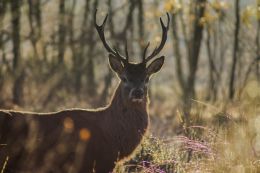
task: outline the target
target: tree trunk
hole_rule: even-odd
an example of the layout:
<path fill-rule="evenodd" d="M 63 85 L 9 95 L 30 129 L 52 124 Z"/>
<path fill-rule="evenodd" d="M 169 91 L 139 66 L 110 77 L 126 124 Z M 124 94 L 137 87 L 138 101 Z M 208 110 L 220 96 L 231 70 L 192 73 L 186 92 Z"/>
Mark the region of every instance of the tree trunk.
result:
<path fill-rule="evenodd" d="M 29 10 L 28 16 L 29 20 L 30 32 L 30 40 L 33 47 L 34 53 L 34 57 L 38 59 L 39 55 L 38 54 L 37 47 L 37 43 L 41 35 L 41 10 L 40 3 L 39 1 L 29 0 L 28 0 Z"/>
<path fill-rule="evenodd" d="M 79 69 L 78 64 L 80 64 L 80 62 L 77 62 L 77 61 L 79 57 L 79 50 L 76 44 L 76 41 L 74 33 L 74 24 L 75 14 L 76 0 L 73 0 L 71 6 L 71 7 L 68 13 L 69 13 L 68 20 L 68 28 L 69 44 L 72 54 L 72 59 L 74 64 L 73 65 L 73 76 L 75 80 L 74 85 L 74 89 L 75 93 L 80 93 L 81 87 L 81 72 Z"/>
<path fill-rule="evenodd" d="M 235 14 L 236 18 L 235 25 L 234 34 L 233 53 L 232 64 L 230 76 L 229 89 L 229 99 L 232 100 L 234 99 L 235 91 L 236 72 L 237 63 L 239 56 L 238 58 L 239 50 L 239 39 L 240 21 L 240 0 L 236 0 L 235 3 Z"/>
<path fill-rule="evenodd" d="M 20 18 L 21 14 L 20 9 L 21 5 L 21 1 L 9 1 L 11 2 L 12 22 L 12 33 L 13 53 L 13 70 L 14 76 L 13 95 L 13 102 L 18 105 L 21 105 L 23 100 L 23 87 L 25 75 L 25 71 L 20 67 L 21 58 L 20 41 Z"/>
<path fill-rule="evenodd" d="M 64 59 L 65 45 L 66 32 L 65 17 L 65 0 L 60 0 L 59 5 L 59 21 L 58 38 L 58 63 L 59 65 L 63 64 Z"/>
<path fill-rule="evenodd" d="M 24 84 L 26 75 L 25 70 L 20 70 L 19 74 L 16 74 L 16 78 L 14 82 L 13 93 L 13 102 L 18 105 L 23 105 L 23 96 L 24 98 L 23 92 Z"/>
<path fill-rule="evenodd" d="M 205 26 L 200 23 L 200 19 L 203 17 L 206 6 L 206 0 L 196 0 L 195 4 L 194 11 L 196 17 L 195 18 L 193 29 L 193 33 L 192 38 L 190 43 L 189 60 L 189 72 L 186 85 L 184 89 L 184 95 L 183 99 L 184 107 L 184 111 L 186 122 L 187 123 L 189 123 L 189 116 L 191 107 L 192 99 L 194 99 L 195 95 L 195 81 L 198 63 L 200 50 L 202 38 L 203 38 L 203 31 L 204 27 Z"/>
<path fill-rule="evenodd" d="M 141 0 L 137 1 L 138 3 L 138 30 L 139 38 L 138 42 L 139 41 L 140 52 L 140 56 L 141 58 L 143 54 L 143 50 L 145 46 L 144 41 L 145 41 L 144 34 L 145 27 L 144 23 L 144 19 L 143 15 L 144 17 L 143 1 Z"/>
<path fill-rule="evenodd" d="M 20 11 L 21 1 L 11 1 L 12 20 L 12 33 L 13 51 L 13 69 L 16 70 L 17 70 L 19 63 L 21 54 L 20 49 L 20 19 L 21 13 Z"/>
<path fill-rule="evenodd" d="M 83 66 L 86 61 L 84 58 L 86 50 L 86 45 L 85 43 L 87 39 L 88 27 L 89 29 L 88 25 L 90 9 L 90 0 L 86 0 L 84 8 L 83 20 L 81 26 L 81 31 L 79 39 L 79 44 L 77 49 L 77 53 L 74 53 L 78 56 L 73 56 L 73 66 L 74 80 L 75 78 L 74 85 L 74 89 L 76 93 L 80 93 L 82 86 L 82 77 L 84 72 L 84 68 Z"/>
<path fill-rule="evenodd" d="M 215 101 L 217 96 L 217 85 L 218 75 L 219 77 L 214 60 L 216 58 L 216 54 L 212 52 L 211 45 L 212 39 L 211 35 L 210 30 L 211 29 L 207 28 L 207 34 L 206 45 L 208 57 L 209 69 L 209 74 L 208 89 L 207 98 L 205 99 Z M 217 39 L 215 37 L 214 42 L 215 49 L 217 49 L 216 46 L 217 44 L 215 40 Z"/>
<path fill-rule="evenodd" d="M 88 31 L 88 42 L 92 44 L 89 44 L 88 51 L 86 56 L 87 58 L 87 62 L 86 67 L 84 67 L 86 71 L 87 77 L 86 75 L 87 87 L 87 94 L 92 97 L 96 95 L 97 90 L 96 89 L 96 85 L 97 87 L 95 80 L 94 63 L 93 59 L 94 55 L 94 49 L 96 46 L 96 42 L 94 38 L 95 33 L 94 35 L 95 30 L 94 27 L 90 27 L 90 28 Z M 97 9 L 98 5 L 98 0 L 95 0 L 93 6 L 93 10 Z M 93 18 L 90 21 L 94 23 Z"/>
<path fill-rule="evenodd" d="M 256 54 L 256 58 L 258 59 L 256 63 L 255 74 L 258 81 L 260 82 L 260 18 L 259 14 L 260 14 L 259 10 L 260 6 L 260 1 L 258 0 L 257 1 L 257 6 L 258 12 L 257 10 L 258 15 L 257 24 L 257 28 L 256 43 L 257 47 Z"/>
<path fill-rule="evenodd" d="M 185 82 L 184 78 L 183 71 L 182 57 L 180 51 L 180 43 L 178 29 L 177 20 L 176 20 L 177 15 L 178 14 L 174 13 L 172 15 L 172 23 L 173 47 L 174 58 L 176 62 L 176 68 L 175 66 L 178 81 L 181 89 L 183 89 L 185 86 Z M 182 90 L 182 95 L 184 94 Z"/>
<path fill-rule="evenodd" d="M 1 60 L 2 58 L 2 62 L 4 62 L 6 58 L 5 52 L 5 48 L 4 43 L 5 45 L 3 38 L 4 40 L 3 35 L 3 30 L 2 32 L 3 26 L 3 20 L 5 16 L 7 4 L 7 1 L 5 0 L 0 0 L 0 51 L 3 53 L 1 54 L 0 55 Z M 4 77 L 5 75 L 3 69 L 4 64 L 1 64 L 0 67 L 0 94 L 2 90 L 4 85 Z"/>

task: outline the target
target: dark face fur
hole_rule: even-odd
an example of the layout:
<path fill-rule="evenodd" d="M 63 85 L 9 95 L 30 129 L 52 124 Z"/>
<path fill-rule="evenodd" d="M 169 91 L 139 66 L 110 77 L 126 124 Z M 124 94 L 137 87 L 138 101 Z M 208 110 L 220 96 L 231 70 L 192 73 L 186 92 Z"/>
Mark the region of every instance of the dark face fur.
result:
<path fill-rule="evenodd" d="M 122 93 L 123 96 L 126 101 L 137 102 L 142 102 L 147 94 L 147 88 L 149 80 L 152 74 L 158 72 L 161 68 L 164 62 L 164 56 L 161 57 L 156 59 L 155 59 L 147 68 L 145 63 L 134 64 L 121 62 L 120 59 L 111 54 L 109 56 L 109 63 L 111 67 L 117 74 L 120 79 L 121 79 Z"/>

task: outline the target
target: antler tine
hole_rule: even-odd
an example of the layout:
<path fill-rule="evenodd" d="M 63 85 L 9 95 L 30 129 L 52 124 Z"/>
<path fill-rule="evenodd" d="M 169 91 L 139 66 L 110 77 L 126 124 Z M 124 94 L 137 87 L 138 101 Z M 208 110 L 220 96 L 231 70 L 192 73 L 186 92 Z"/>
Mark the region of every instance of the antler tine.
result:
<path fill-rule="evenodd" d="M 166 14 L 167 14 L 167 25 L 165 26 L 163 22 L 161 17 L 160 16 L 160 20 L 162 31 L 162 38 L 159 46 L 158 47 L 156 46 L 153 52 L 146 58 L 145 58 L 143 62 L 146 63 L 158 54 L 160 53 L 160 52 L 163 48 L 166 42 L 167 38 L 167 33 L 169 29 L 169 27 L 170 17 L 168 11 Z"/>
<path fill-rule="evenodd" d="M 121 55 L 119 53 L 116 49 L 114 50 L 111 48 L 110 47 L 107 43 L 105 38 L 104 31 L 105 25 L 108 17 L 108 13 L 106 16 L 104 20 L 103 21 L 102 25 L 98 25 L 96 20 L 97 10 L 96 8 L 94 16 L 94 24 L 96 29 L 103 44 L 107 51 L 112 54 L 116 56 L 121 59 L 121 60 L 125 62 L 125 58 Z"/>
<path fill-rule="evenodd" d="M 128 62 L 128 60 L 119 54 L 118 50 L 115 48 L 114 47 L 115 52 L 115 56 L 119 58 L 120 58 L 120 59 L 124 64 Z"/>
<path fill-rule="evenodd" d="M 129 58 L 127 46 L 127 41 L 125 41 L 125 49 L 126 61 L 129 62 Z"/>
<path fill-rule="evenodd" d="M 115 47 L 114 49 L 115 51 L 117 56 L 121 56 L 120 55 L 117 49 Z M 125 59 L 124 58 L 124 60 L 125 60 Z"/>
<path fill-rule="evenodd" d="M 142 62 L 145 63 L 145 61 L 146 53 L 150 44 L 150 43 L 149 41 L 145 48 L 143 54 L 143 58 Z"/>

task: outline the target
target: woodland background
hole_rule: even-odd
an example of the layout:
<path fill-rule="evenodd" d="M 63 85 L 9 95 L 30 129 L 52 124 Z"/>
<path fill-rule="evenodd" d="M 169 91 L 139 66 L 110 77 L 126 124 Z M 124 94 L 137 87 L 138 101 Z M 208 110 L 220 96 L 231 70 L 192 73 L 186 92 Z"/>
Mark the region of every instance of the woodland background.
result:
<path fill-rule="evenodd" d="M 129 170 L 159 172 L 193 172 L 197 170 L 203 172 L 260 172 L 260 166 L 260 16 L 260 0 L 231 0 L 99 0 L 0 0 L 0 108 L 7 109 L 48 112 L 72 107 L 93 108 L 104 106 L 108 103 L 118 82 L 116 75 L 110 70 L 107 61 L 108 55 L 99 38 L 94 26 L 93 16 L 95 9 L 98 9 L 97 19 L 100 24 L 108 12 L 109 16 L 105 32 L 108 42 L 122 50 L 126 39 L 131 61 L 140 62 L 145 45 L 150 41 L 153 48 L 159 43 L 161 38 L 160 17 L 166 20 L 166 12 L 170 13 L 171 20 L 168 40 L 162 52 L 166 57 L 166 61 L 162 71 L 154 76 L 150 85 L 150 106 L 151 122 L 150 133 L 138 153 L 131 161 L 124 164 L 118 168 L 118 172 Z"/>

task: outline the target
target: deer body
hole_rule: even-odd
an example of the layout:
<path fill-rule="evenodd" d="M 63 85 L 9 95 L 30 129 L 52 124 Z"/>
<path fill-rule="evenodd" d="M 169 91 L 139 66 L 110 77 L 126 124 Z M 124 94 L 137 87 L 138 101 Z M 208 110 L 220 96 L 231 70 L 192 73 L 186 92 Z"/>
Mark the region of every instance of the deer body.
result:
<path fill-rule="evenodd" d="M 5 165 L 5 160 L 10 156 L 3 173 L 17 173 L 21 172 L 38 173 L 61 173 L 65 172 L 82 173 L 107 173 L 112 171 L 115 166 L 116 162 L 128 157 L 140 143 L 148 127 L 149 120 L 147 111 L 148 99 L 147 89 L 149 80 L 152 75 L 160 70 L 164 62 L 164 56 L 157 58 L 148 65 L 146 64 L 152 59 L 161 51 L 165 44 L 167 37 L 167 33 L 169 26 L 169 14 L 167 13 L 168 22 L 166 27 L 160 18 L 163 33 L 160 45 L 146 58 L 146 54 L 149 44 L 149 42 L 144 51 L 142 63 L 130 63 L 126 45 L 126 57 L 122 57 L 117 50 L 112 50 L 106 42 L 104 34 L 104 28 L 107 16 L 102 25 L 95 24 L 96 29 L 104 46 L 109 53 L 109 63 L 112 70 L 116 73 L 120 80 L 119 84 L 110 103 L 107 107 L 94 110 L 78 109 L 63 110 L 63 111 L 51 113 L 30 113 L 4 110 L 0 111 L 0 152 L 0 166 Z M 96 21 L 96 14 L 93 19 Z M 51 148 L 53 152 L 48 152 Z M 35 135 L 34 131 L 38 131 Z"/>
<path fill-rule="evenodd" d="M 73 133 L 71 133 L 69 137 L 77 140 L 79 137 L 79 133 L 81 129 L 88 129 L 91 136 L 89 140 L 86 149 L 79 173 L 86 173 L 90 172 L 94 169 L 98 172 L 104 173 L 112 171 L 117 160 L 123 159 L 131 154 L 140 142 L 148 126 L 148 116 L 146 108 L 146 101 L 142 104 L 125 105 L 120 92 L 121 88 L 119 83 L 119 85 L 110 104 L 105 108 L 98 110 L 73 109 L 52 113 L 45 113 L 41 114 L 37 113 L 28 113 L 13 111 L 0 111 L 1 118 L 6 117 L 5 125 L 10 126 L 1 129 L 5 128 L 5 133 L 6 137 L 2 137 L 0 143 L 8 145 L 8 141 L 14 141 L 22 135 L 26 140 L 28 133 L 27 129 L 28 123 L 25 119 L 29 117 L 29 119 L 36 122 L 42 135 L 35 152 L 30 155 L 40 155 L 36 157 L 44 157 L 44 153 L 46 149 L 41 147 L 42 143 L 55 143 L 56 138 L 47 139 L 51 134 L 49 133 L 55 133 L 55 136 L 59 136 L 62 132 L 64 127 L 64 120 L 70 118 L 74 125 Z M 10 155 L 10 166 L 7 166 L 6 170 L 20 170 L 19 166 L 24 163 L 19 163 L 15 157 L 13 162 L 12 155 Z M 12 131 L 13 127 L 17 121 L 23 122 L 23 127 Z M 12 144 L 9 144 L 8 148 L 12 149 Z M 42 163 L 42 160 L 38 161 Z"/>

